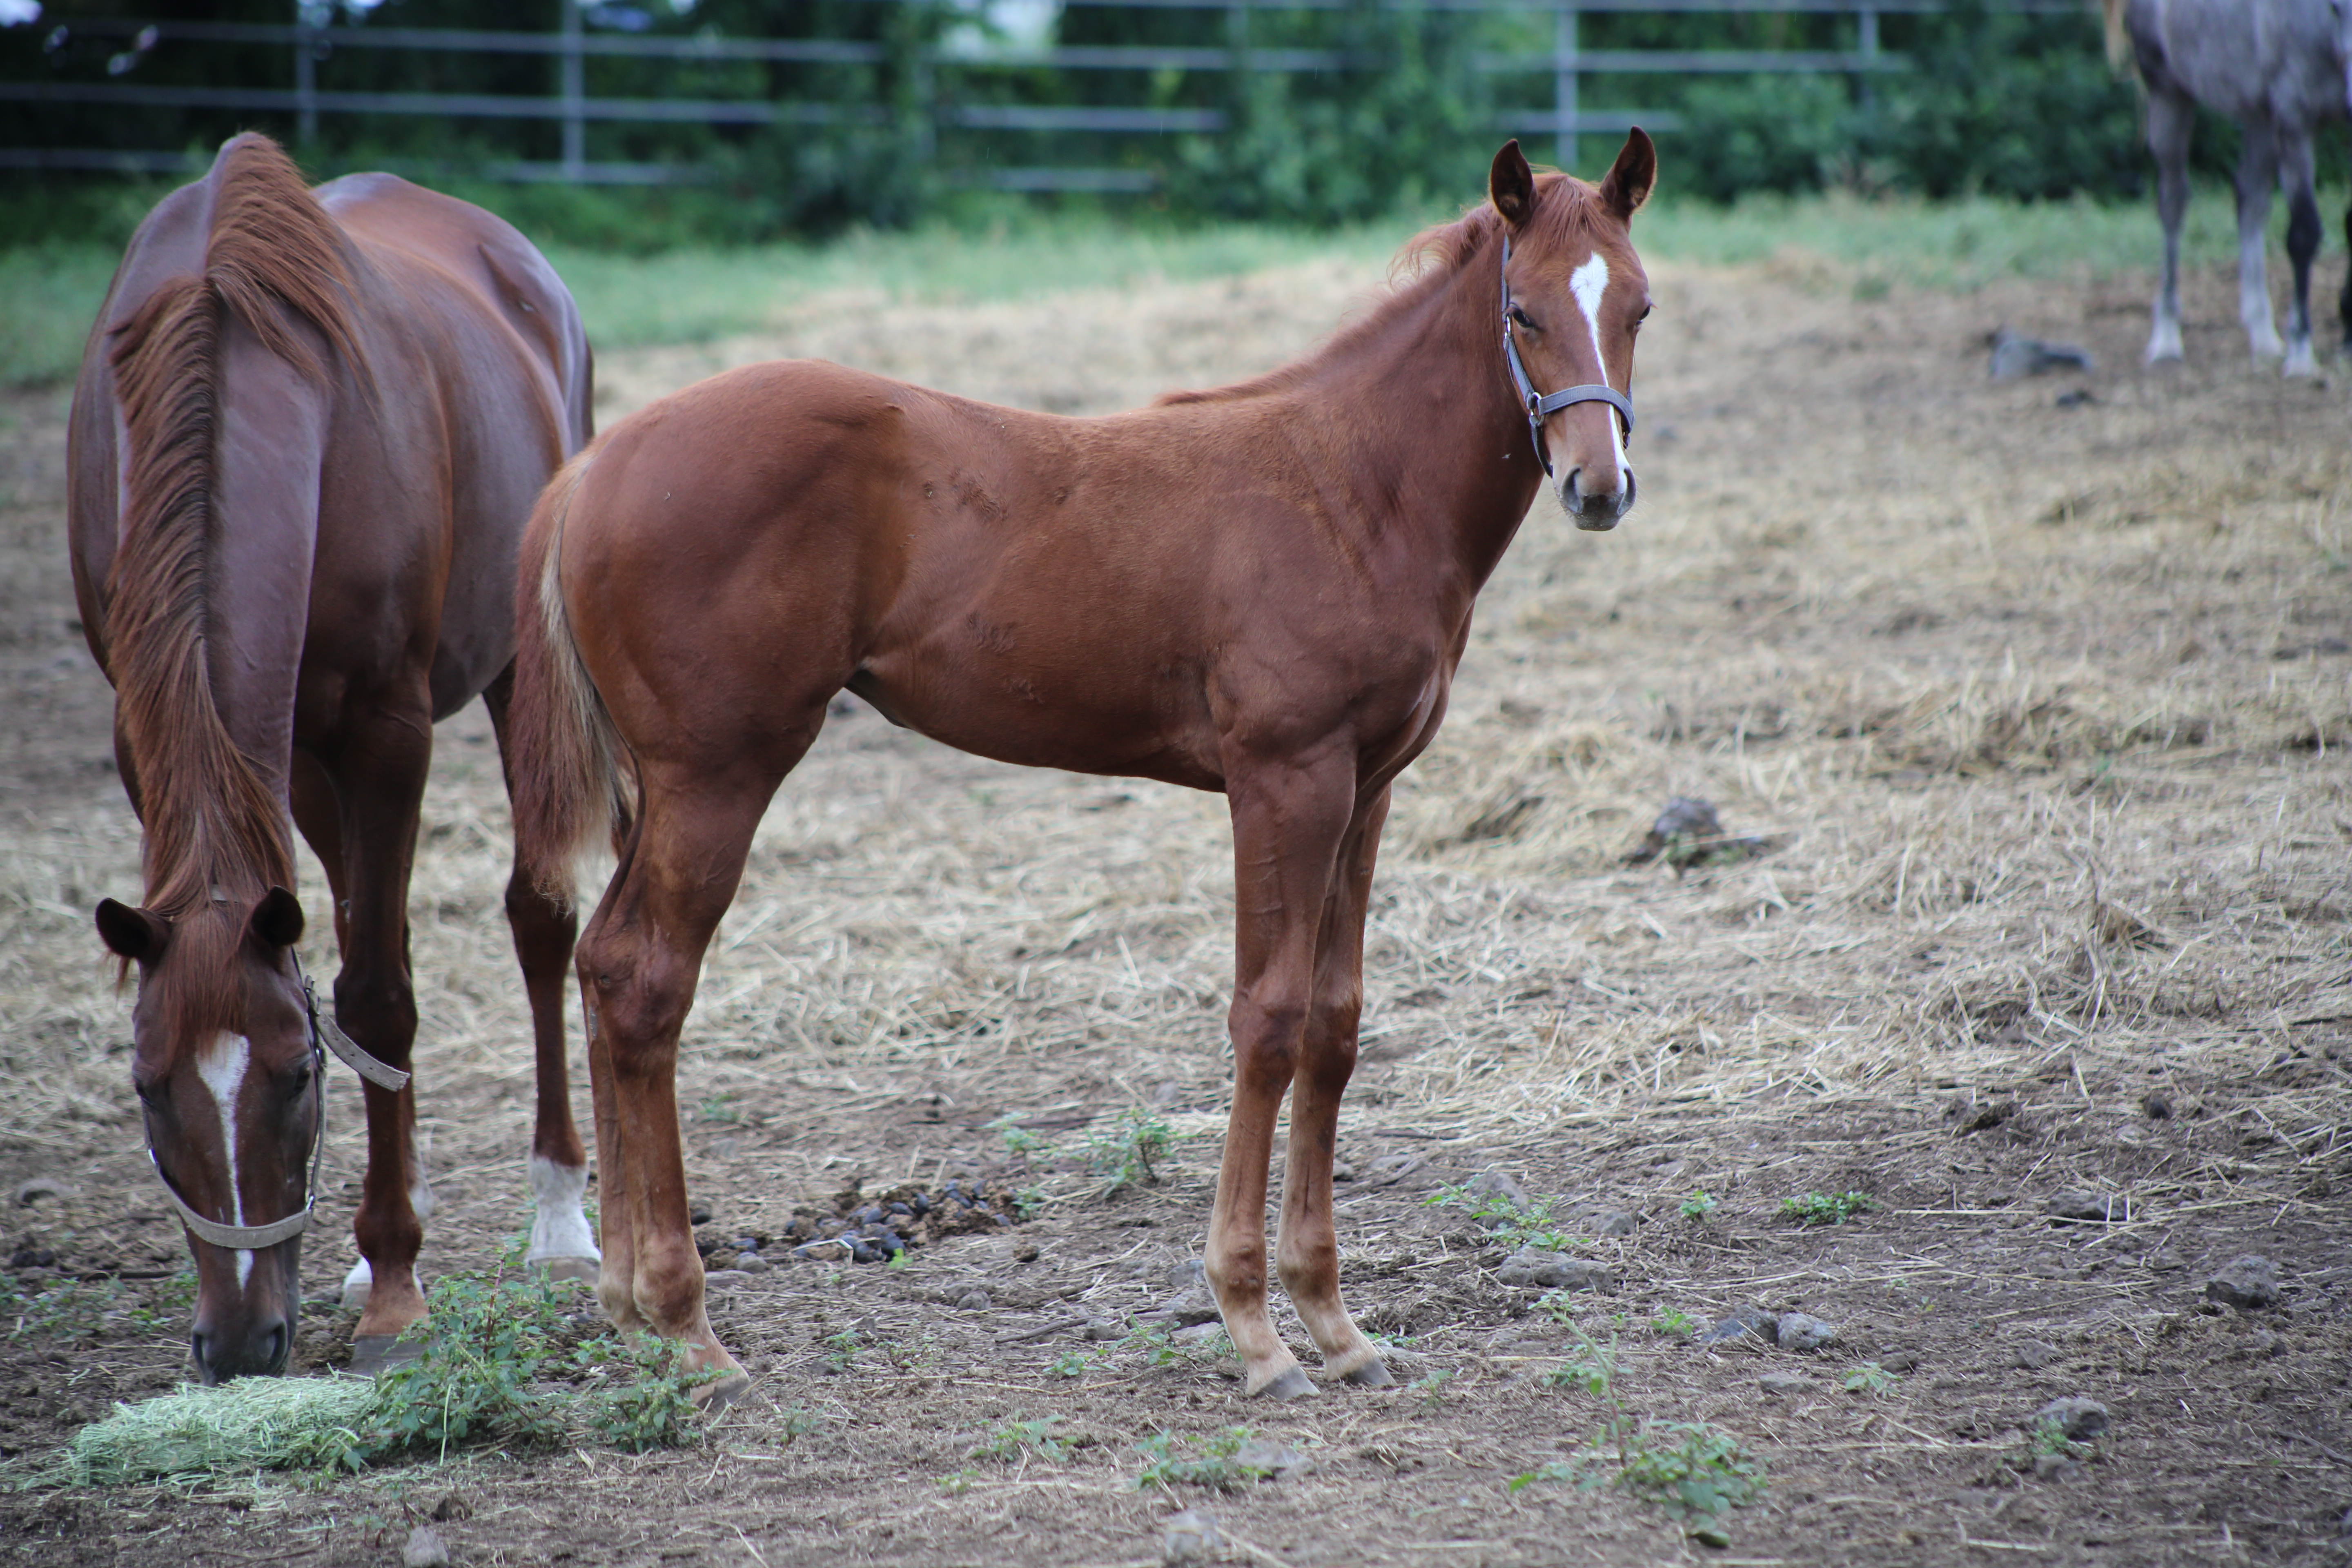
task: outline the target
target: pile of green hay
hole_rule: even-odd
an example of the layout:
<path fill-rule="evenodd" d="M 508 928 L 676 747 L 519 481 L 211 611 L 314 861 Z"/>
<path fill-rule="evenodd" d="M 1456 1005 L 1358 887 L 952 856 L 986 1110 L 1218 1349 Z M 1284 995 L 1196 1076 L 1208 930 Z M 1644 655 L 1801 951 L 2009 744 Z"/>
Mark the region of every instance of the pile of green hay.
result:
<path fill-rule="evenodd" d="M 324 1378 L 248 1378 L 213 1387 L 184 1385 L 171 1394 L 117 1407 L 113 1415 L 77 1433 L 65 1459 L 72 1481 L 81 1485 L 105 1485 L 331 1466 L 352 1449 L 378 1404 L 378 1387 L 373 1380 L 338 1376 Z"/>

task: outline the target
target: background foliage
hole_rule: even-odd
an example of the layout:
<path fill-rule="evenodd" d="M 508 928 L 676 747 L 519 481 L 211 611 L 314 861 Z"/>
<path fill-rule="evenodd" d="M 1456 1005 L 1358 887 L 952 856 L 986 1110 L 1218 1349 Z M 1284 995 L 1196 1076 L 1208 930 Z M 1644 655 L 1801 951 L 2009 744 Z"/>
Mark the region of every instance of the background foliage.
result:
<path fill-rule="evenodd" d="M 554 121 L 330 114 L 301 154 L 317 174 L 392 165 L 499 207 L 537 237 L 632 253 L 898 226 L 1005 205 L 970 188 L 989 164 L 1123 165 L 1153 177 L 1148 195 L 1033 197 L 1032 206 L 1139 208 L 1180 221 L 1250 219 L 1326 226 L 1429 209 L 1476 190 L 1503 113 L 1549 109 L 1552 84 L 1546 69 L 1495 70 L 1492 62 L 1549 56 L 1550 16 L 1420 8 L 1366 0 L 1328 10 L 1250 9 L 1245 28 L 1252 47 L 1339 50 L 1361 65 L 1325 71 L 1071 70 L 973 61 L 994 27 L 974 0 L 673 0 L 590 6 L 590 31 L 840 39 L 872 47 L 877 58 L 850 63 L 588 58 L 587 95 L 848 102 L 857 110 L 836 124 L 765 126 L 591 122 L 590 159 L 688 163 L 711 171 L 709 183 L 651 188 L 499 186 L 467 177 L 487 161 L 557 156 Z M 1942 15 L 1883 18 L 1884 47 L 1913 57 L 1918 68 L 1872 76 L 1589 76 L 1583 105 L 1680 114 L 1684 127 L 1658 137 L 1676 189 L 1724 202 L 1758 191 L 2053 197 L 2137 195 L 2145 183 L 2137 87 L 2109 69 L 2092 13 L 2023 13 L 1958 0 Z M 0 33 L 0 79 L 289 88 L 293 67 L 286 46 L 166 42 L 147 50 L 89 23 L 106 14 L 170 21 L 288 22 L 284 0 L 76 0 Z M 184 149 L 196 158 L 247 123 L 292 139 L 290 115 L 142 107 L 0 104 L 0 145 Z M 558 67 L 550 56 L 343 47 L 318 64 L 319 85 L 335 90 L 548 94 Z M 1584 48 L 1853 48 L 1853 17 L 1788 14 L 1591 13 L 1580 23 Z M 69 236 L 116 244 L 168 181 L 40 173 L 0 175 L 0 200 L 19 239 Z M 936 106 L 994 103 L 1214 110 L 1226 115 L 1224 132 L 1162 135 L 960 130 Z M 1115 8 L 1079 5 L 1063 10 L 1053 40 L 1066 45 L 1228 46 L 1235 13 L 1193 7 Z M 366 10 L 314 9 L 346 26 L 468 27 L 485 21 L 465 0 L 389 0 Z M 2224 174 L 2236 156 L 2235 129 L 2215 121 L 2198 143 L 2200 171 Z M 555 0 L 500 6 L 499 26 L 551 31 Z M 1580 146 L 1588 174 L 1608 159 L 1616 138 L 1587 134 Z"/>

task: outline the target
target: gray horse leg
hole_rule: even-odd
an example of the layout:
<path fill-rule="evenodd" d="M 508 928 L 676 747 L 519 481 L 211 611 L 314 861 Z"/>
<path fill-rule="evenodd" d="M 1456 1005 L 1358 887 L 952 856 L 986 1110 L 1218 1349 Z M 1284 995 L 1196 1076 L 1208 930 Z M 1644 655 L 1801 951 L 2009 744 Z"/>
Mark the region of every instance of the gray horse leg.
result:
<path fill-rule="evenodd" d="M 2339 319 L 2343 328 L 2345 347 L 2347 353 L 2352 353 L 2352 269 L 2348 269 L 2346 282 L 2339 298 Z M 2352 251 L 2352 206 L 2347 206 L 2345 221 L 2347 251 Z"/>
<path fill-rule="evenodd" d="M 2285 350 L 2276 330 L 2267 283 L 2265 259 L 2265 230 L 2272 193 L 2278 179 L 2279 153 L 2274 130 L 2266 124 L 2248 123 L 2237 183 L 2239 244 L 2240 312 L 2253 356 L 2258 360 L 2281 357 Z"/>
<path fill-rule="evenodd" d="M 2322 226 L 2313 189 L 2313 150 L 2307 132 L 2298 130 L 2281 138 L 2281 182 L 2289 197 L 2287 247 L 2293 271 L 2293 290 L 2286 338 L 2284 374 L 2291 377 L 2317 375 L 2312 342 L 2309 298 L 2312 263 L 2320 247 Z"/>
<path fill-rule="evenodd" d="M 2179 290 L 2180 235 L 2189 196 L 2187 163 L 2194 115 L 2193 104 L 2186 98 L 2152 90 L 2147 102 L 2147 143 L 2158 165 L 2158 207 L 2163 237 L 2163 265 L 2160 289 L 2154 306 L 2153 327 L 2146 355 L 2148 363 L 2183 359 Z M 2352 215 L 2347 215 L 2347 232 L 2352 232 Z"/>

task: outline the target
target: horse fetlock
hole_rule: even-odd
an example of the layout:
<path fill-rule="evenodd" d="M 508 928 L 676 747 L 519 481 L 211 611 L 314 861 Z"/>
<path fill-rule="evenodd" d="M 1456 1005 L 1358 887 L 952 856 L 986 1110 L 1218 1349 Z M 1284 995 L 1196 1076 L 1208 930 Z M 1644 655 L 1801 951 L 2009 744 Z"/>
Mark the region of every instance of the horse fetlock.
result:
<path fill-rule="evenodd" d="M 2293 341 L 2288 344 L 2283 367 L 2283 374 L 2289 378 L 2314 378 L 2319 374 L 2313 344 L 2308 336 Z"/>
<path fill-rule="evenodd" d="M 394 1269 L 373 1269 L 373 1279 L 355 1332 L 359 1337 L 395 1336 L 426 1315 L 426 1303 L 412 1265 Z"/>
<path fill-rule="evenodd" d="M 588 1174 L 586 1167 L 561 1164 L 534 1154 L 529 1163 L 534 1200 L 533 1225 L 525 1262 L 547 1267 L 555 1277 L 595 1279 L 602 1255 L 583 1210 Z"/>
<path fill-rule="evenodd" d="M 2184 349 L 2179 321 L 2158 317 L 2152 331 L 2146 354 L 2147 363 L 2180 362 L 2184 357 Z"/>
<path fill-rule="evenodd" d="M 1286 1356 L 1284 1363 L 1264 1369 L 1252 1368 L 1245 1384 L 1245 1397 L 1263 1397 L 1276 1403 L 1286 1404 L 1315 1396 L 1318 1391 L 1309 1377 L 1295 1360 Z"/>

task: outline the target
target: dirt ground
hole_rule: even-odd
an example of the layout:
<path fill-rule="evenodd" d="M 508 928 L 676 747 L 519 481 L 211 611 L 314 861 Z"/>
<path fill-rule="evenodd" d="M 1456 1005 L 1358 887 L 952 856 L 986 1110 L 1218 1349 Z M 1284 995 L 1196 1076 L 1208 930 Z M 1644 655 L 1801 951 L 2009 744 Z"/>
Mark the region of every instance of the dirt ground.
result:
<path fill-rule="evenodd" d="M 1615 534 L 1579 535 L 1543 500 L 1486 596 L 1444 736 L 1401 785 L 1371 921 L 1364 1060 L 1341 1124 L 1343 1275 L 1352 1305 L 1396 1344 L 1402 1385 L 1274 1408 L 1243 1401 L 1227 1357 L 1083 1335 L 1163 1306 L 1202 1240 L 1225 1100 L 1230 873 L 1221 801 L 1150 784 L 1015 771 L 948 752 L 848 703 L 772 808 L 688 1026 L 688 1163 L 714 1237 L 770 1235 L 845 1186 L 978 1178 L 1032 1192 L 1027 1223 L 920 1249 L 903 1269 L 786 1260 L 713 1294 L 713 1320 L 761 1382 L 698 1449 L 466 1455 L 319 1485 L 251 1477 L 195 1489 L 0 1491 L 0 1562 L 388 1563 L 429 1515 L 459 1563 L 1155 1563 L 1175 1510 L 1211 1510 L 1234 1564 L 2342 1563 L 2352 1560 L 2352 422 L 2346 384 L 2288 384 L 2245 363 L 2226 278 L 2195 279 L 2188 367 L 2143 372 L 2144 279 L 1891 294 L 1796 257 L 1740 272 L 1652 264 L 1659 306 L 1639 363 L 1641 506 Z M 90 904 L 137 893 L 135 830 L 107 762 L 108 699 L 74 628 L 61 538 L 63 389 L 7 398 L 0 448 L 0 1231 L 20 1295 L 79 1280 L 92 1309 L 25 1313 L 0 1334 L 0 1485 L 34 1479 L 79 1426 L 184 1375 L 183 1243 L 148 1174 Z M 813 353 L 1010 403 L 1086 413 L 1254 372 L 1306 349 L 1381 280 L 1335 264 L 1206 284 L 961 309 L 823 300 L 776 337 L 606 358 L 604 417 L 740 360 Z M 524 1220 L 530 1061 L 499 910 L 506 816 L 479 709 L 444 725 L 413 904 L 434 1274 L 484 1266 Z M 1617 1395 L 1635 1416 L 1713 1423 L 1762 1460 L 1768 1486 L 1711 1549 L 1638 1496 L 1516 1478 L 1579 1451 L 1605 1414 L 1591 1392 L 1550 1380 L 1582 1336 L 1618 1346 Z M 1503 1248 L 1433 1193 L 1493 1170 L 1588 1230 L 1609 1286 L 1554 1299 L 1497 1280 Z M 299 1364 L 332 1363 L 361 1144 L 342 1080 Z M 1148 1437 L 1196 1445 L 1240 1426 L 1313 1461 L 1235 1490 L 1139 1489 Z M 1623 860 L 1669 796 L 1704 796 L 1764 854 L 1685 871 Z M 1077 1150 L 1139 1108 L 1176 1135 L 1162 1182 L 1106 1196 Z M 2098 371 L 1995 384 L 1984 344 L 1995 327 L 2085 343 Z M 1827 1319 L 1837 1335 L 1811 1354 L 1676 1331 L 1750 1307 Z M 2034 1465 L 2024 1429 L 2052 1399 L 2098 1400 L 2112 1426 L 2078 1462 Z M 2279 1300 L 2248 1311 L 2207 1301 L 2207 1278 L 2249 1253 L 2276 1264 Z M 1790 1224 L 1783 1199 L 1856 1190 L 1878 1205 L 1834 1227 Z M 1068 1450 L 986 1456 L 1014 1422 L 1052 1418 Z M 2113 1205 L 2106 1224 L 2053 1220 L 2065 1192 Z M 70 1190 L 14 1203 L 35 1177 Z"/>

